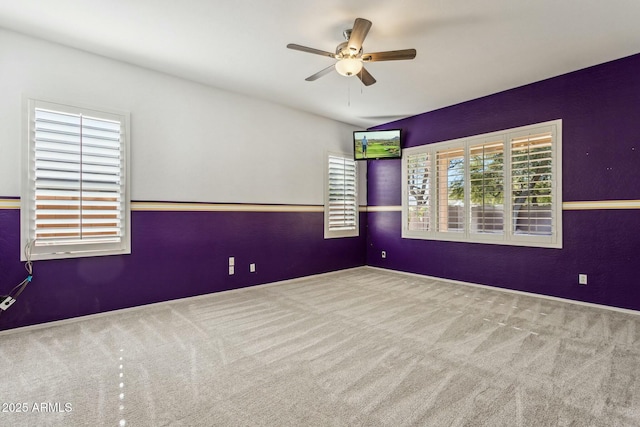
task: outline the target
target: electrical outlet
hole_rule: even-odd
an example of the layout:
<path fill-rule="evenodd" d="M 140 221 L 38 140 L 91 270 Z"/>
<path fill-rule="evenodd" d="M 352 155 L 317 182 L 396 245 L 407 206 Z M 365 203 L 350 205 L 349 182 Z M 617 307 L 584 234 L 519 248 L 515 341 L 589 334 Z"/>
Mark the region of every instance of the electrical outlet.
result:
<path fill-rule="evenodd" d="M 250 272 L 252 272 L 252 273 L 256 271 L 256 267 L 255 263 L 251 263 L 249 267 Z"/>
<path fill-rule="evenodd" d="M 386 251 L 382 251 L 381 254 L 381 256 L 383 259 L 386 258 Z"/>
<path fill-rule="evenodd" d="M 582 285 L 587 285 L 587 274 L 579 274 L 579 284 Z"/>
<path fill-rule="evenodd" d="M 233 257 L 229 257 L 229 266 L 235 266 L 235 258 Z"/>
<path fill-rule="evenodd" d="M 11 296 L 6 296 L 0 303 L 0 309 L 3 310 L 7 310 L 16 300 L 10 297 Z"/>
<path fill-rule="evenodd" d="M 229 275 L 234 275 L 235 271 L 234 272 L 235 268 L 233 265 L 230 265 L 229 268 Z"/>

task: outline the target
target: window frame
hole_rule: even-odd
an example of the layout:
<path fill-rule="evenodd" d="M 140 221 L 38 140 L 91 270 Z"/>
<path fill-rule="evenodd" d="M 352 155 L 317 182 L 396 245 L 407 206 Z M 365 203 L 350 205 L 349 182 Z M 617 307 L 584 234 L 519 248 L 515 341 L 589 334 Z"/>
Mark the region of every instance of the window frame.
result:
<path fill-rule="evenodd" d="M 75 114 L 80 114 L 104 120 L 114 120 L 120 122 L 120 213 L 120 238 L 113 242 L 101 242 L 76 240 L 68 243 L 55 242 L 40 244 L 36 241 L 31 247 L 31 260 L 62 259 L 114 255 L 131 254 L 130 181 L 130 113 L 113 109 L 100 108 L 62 101 L 55 101 L 32 97 L 23 96 L 23 107 L 21 203 L 21 226 L 20 239 L 22 248 L 35 240 L 35 214 L 36 210 L 35 201 L 35 119 L 36 109 L 45 109 L 60 113 Z M 22 253 L 21 260 L 26 257 Z"/>
<path fill-rule="evenodd" d="M 343 153 L 327 152 L 325 157 L 324 178 L 324 239 L 355 237 L 359 236 L 359 216 L 358 189 L 358 163 L 354 160 L 352 156 Z M 342 159 L 353 163 L 354 171 L 354 191 L 353 202 L 355 206 L 355 224 L 353 228 L 347 229 L 332 230 L 329 223 L 330 211 L 329 201 L 330 195 L 329 170 L 331 157 Z"/>
<path fill-rule="evenodd" d="M 403 149 L 402 168 L 402 238 L 490 244 L 554 248 L 562 248 L 562 119 L 550 121 L 463 138 L 407 148 Z M 551 154 L 552 158 L 551 169 L 552 178 L 551 187 L 551 235 L 520 234 L 513 231 L 512 222 L 513 203 L 512 198 L 511 140 L 519 136 L 547 131 L 551 133 L 552 141 Z M 470 171 L 469 163 L 471 147 L 502 140 L 503 160 L 502 180 L 503 188 L 503 233 L 479 232 L 472 232 L 470 217 L 472 206 L 471 200 Z M 464 147 L 464 183 L 463 218 L 464 228 L 462 232 L 448 232 L 438 231 L 438 191 L 437 152 L 453 149 L 457 147 Z M 426 209 L 429 213 L 430 230 L 409 229 L 409 175 L 408 162 L 410 157 L 427 154 L 430 163 L 427 187 L 429 188 L 428 203 Z"/>

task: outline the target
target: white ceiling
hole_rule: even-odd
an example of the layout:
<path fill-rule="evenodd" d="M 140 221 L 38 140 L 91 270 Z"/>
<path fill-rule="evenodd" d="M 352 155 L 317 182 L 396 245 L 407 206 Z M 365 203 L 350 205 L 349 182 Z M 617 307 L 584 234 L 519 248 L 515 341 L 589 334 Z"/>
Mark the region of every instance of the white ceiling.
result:
<path fill-rule="evenodd" d="M 0 0 L 0 27 L 42 38 L 227 90 L 263 99 L 359 126 L 366 127 L 436 109 L 640 52 L 640 0 L 298 0 L 81 0 Z M 364 43 L 364 52 L 416 48 L 418 56 L 412 61 L 380 62 L 366 64 L 367 69 L 379 82 L 364 88 L 356 77 L 347 78 L 333 72 L 314 82 L 305 82 L 305 78 L 330 65 L 334 59 L 286 49 L 288 42 L 333 52 L 337 44 L 343 41 L 342 31 L 351 27 L 356 16 L 369 19 L 373 25 Z"/>

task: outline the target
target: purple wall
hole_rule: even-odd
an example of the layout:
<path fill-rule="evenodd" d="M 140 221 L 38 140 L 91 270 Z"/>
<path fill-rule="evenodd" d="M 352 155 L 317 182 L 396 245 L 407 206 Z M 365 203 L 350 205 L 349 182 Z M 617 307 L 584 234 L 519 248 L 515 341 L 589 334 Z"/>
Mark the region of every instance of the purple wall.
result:
<path fill-rule="evenodd" d="M 132 255 L 112 256 L 34 262 L 34 279 L 13 306 L 0 316 L 0 330 L 63 319 L 180 298 L 260 284 L 364 265 L 365 259 L 365 215 L 361 215 L 361 234 L 359 238 L 323 239 L 323 212 L 198 212 L 132 211 Z M 20 211 L 15 209 L 0 210 L 0 294 L 6 293 L 27 275 L 20 261 L 19 234 Z M 236 275 L 228 276 L 228 256 L 235 256 Z M 256 273 L 249 273 L 249 263 L 256 263 Z"/>
<path fill-rule="evenodd" d="M 563 119 L 563 201 L 639 200 L 640 194 L 640 54 L 391 123 L 377 128 L 403 128 L 405 137 L 405 148 L 558 119 Z M 367 264 L 387 268 L 631 309 L 640 310 L 640 210 L 564 210 L 563 215 L 563 249 L 553 249 L 401 239 L 401 212 L 369 212 L 368 217 L 368 241 Z M 401 161 L 380 161 L 368 163 L 368 206 L 401 206 Z M 588 273 L 588 286 L 578 286 L 578 273 Z M 380 257 L 381 250 L 388 252 L 386 260 Z"/>

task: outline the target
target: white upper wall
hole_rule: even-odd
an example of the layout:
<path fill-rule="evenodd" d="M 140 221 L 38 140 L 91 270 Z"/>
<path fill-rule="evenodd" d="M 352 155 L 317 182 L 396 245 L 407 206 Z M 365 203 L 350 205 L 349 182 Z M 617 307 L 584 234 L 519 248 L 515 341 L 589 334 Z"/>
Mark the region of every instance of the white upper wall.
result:
<path fill-rule="evenodd" d="M 228 92 L 0 29 L 0 196 L 20 196 L 23 96 L 100 108 L 129 111 L 131 115 L 131 184 L 132 200 L 149 201 L 183 201 L 232 203 L 323 204 L 323 183 L 326 151 L 352 153 L 352 126 L 248 97 Z M 361 162 L 360 202 L 366 202 L 365 165 Z"/>

